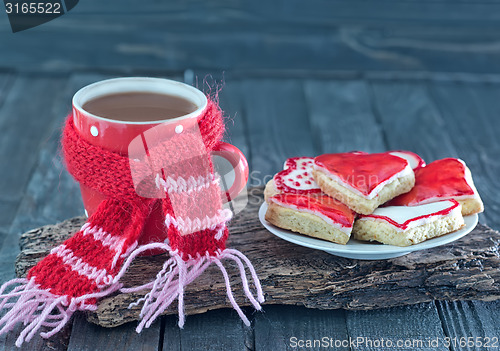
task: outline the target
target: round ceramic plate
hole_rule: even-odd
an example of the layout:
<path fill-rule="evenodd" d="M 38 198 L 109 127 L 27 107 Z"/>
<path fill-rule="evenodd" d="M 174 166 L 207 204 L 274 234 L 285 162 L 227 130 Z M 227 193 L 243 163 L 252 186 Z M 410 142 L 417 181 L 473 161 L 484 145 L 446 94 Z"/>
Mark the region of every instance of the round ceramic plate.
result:
<path fill-rule="evenodd" d="M 259 213 L 259 218 L 264 227 L 272 233 L 280 238 L 295 244 L 324 251 L 331 254 L 343 257 L 364 260 L 370 260 L 387 259 L 405 255 L 411 252 L 440 246 L 455 241 L 471 232 L 478 223 L 478 215 L 476 214 L 464 217 L 465 223 L 465 227 L 458 231 L 425 241 L 418 244 L 406 247 L 400 247 L 391 245 L 387 245 L 371 242 L 367 242 L 350 239 L 346 245 L 342 245 L 294 233 L 294 232 L 276 227 L 265 220 L 265 214 L 267 210 L 267 203 L 264 202 L 260 208 Z"/>

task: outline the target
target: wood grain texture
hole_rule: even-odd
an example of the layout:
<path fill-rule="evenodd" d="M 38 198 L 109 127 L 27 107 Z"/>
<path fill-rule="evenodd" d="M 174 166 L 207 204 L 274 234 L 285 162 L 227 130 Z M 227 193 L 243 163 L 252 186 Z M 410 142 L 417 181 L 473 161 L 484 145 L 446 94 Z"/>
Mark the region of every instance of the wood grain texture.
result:
<path fill-rule="evenodd" d="M 438 306 L 440 316 L 443 321 L 443 327 L 448 337 L 455 338 L 458 344 L 453 345 L 452 350 L 477 351 L 482 351 L 489 348 L 478 344 L 473 346 L 469 345 L 459 344 L 461 338 L 467 340 L 468 337 L 478 337 L 483 343 L 488 337 L 490 340 L 490 347 L 493 343 L 492 338 L 499 338 L 500 332 L 500 327 L 498 321 L 500 306 L 498 301 L 491 302 L 475 301 L 439 301 Z"/>
<path fill-rule="evenodd" d="M 251 204 L 235 218 L 231 225 L 232 236 L 228 245 L 242 251 L 254 263 L 264 288 L 267 304 L 301 305 L 312 308 L 329 309 L 342 308 L 360 310 L 406 305 L 441 299 L 457 300 L 464 299 L 478 299 L 493 300 L 500 297 L 498 264 L 499 258 L 500 233 L 480 225 L 470 234 L 457 242 L 429 250 L 417 252 L 395 259 L 380 261 L 360 261 L 341 258 L 294 245 L 276 238 L 262 227 L 257 217 L 258 204 Z M 22 252 L 16 264 L 16 273 L 22 277 L 30 267 L 46 254 L 49 247 L 63 240 L 83 222 L 83 218 L 75 218 L 56 225 L 44 227 L 23 234 L 21 241 Z M 226 300 L 224 284 L 219 270 L 212 266 L 186 290 L 186 314 L 194 314 L 229 306 Z M 137 318 L 138 308 L 127 309 L 128 305 L 141 295 L 135 294 L 122 294 L 101 300 L 97 312 L 89 314 L 89 320 L 104 326 L 115 326 Z M 125 286 L 133 286 L 153 278 L 166 258 L 162 255 L 146 258 L 138 258 L 124 279 Z M 238 271 L 226 262 L 237 301 L 245 306 L 249 303 L 243 297 Z M 254 189 L 253 193 L 262 196 L 262 189 Z M 175 309 L 169 309 L 166 313 L 175 313 Z"/>
<path fill-rule="evenodd" d="M 10 222 L 4 231 L 2 246 L 0 250 L 0 262 L 6 262 L 0 265 L 0 282 L 15 277 L 14 269 L 12 265 L 19 251 L 18 244 L 18 236 L 32 225 L 18 231 L 15 222 L 22 202 L 34 170 L 38 161 L 38 151 L 50 133 L 52 123 L 56 117 L 53 113 L 58 98 L 62 96 L 62 92 L 66 81 L 64 78 L 55 78 L 43 76 L 33 80 L 30 75 L 17 75 L 11 83 L 11 87 L 0 108 L 0 128 L 3 134 L 0 140 L 0 157 L 4 171 L 0 180 L 0 199 L 13 206 L 8 212 L 11 217 L 4 220 Z"/>
<path fill-rule="evenodd" d="M 432 302 L 414 305 L 392 308 L 374 311 L 350 311 L 347 315 L 347 325 L 350 337 L 354 339 L 363 338 L 361 342 L 350 349 L 354 351 L 377 351 L 381 349 L 380 345 L 370 344 L 367 340 L 390 340 L 394 346 L 386 349 L 394 348 L 400 350 L 409 349 L 423 351 L 446 351 L 449 349 L 442 344 L 436 347 L 429 342 L 439 337 L 441 341 L 446 336 L 441 325 L 436 307 Z M 402 347 L 396 347 L 398 340 L 408 341 L 413 343 Z"/>
<path fill-rule="evenodd" d="M 3 235 L 0 235 L 0 241 L 3 241 L 5 237 L 4 233 L 8 232 L 9 227 L 13 220 L 16 211 L 20 201 L 19 197 L 12 199 L 0 199 L 0 231 Z M 6 97 L 10 93 L 10 88 L 14 79 L 14 74 L 0 73 L 0 111 Z M 1 117 L 1 111 L 0 114 Z M 1 242 L 0 243 L 1 248 Z"/>
<path fill-rule="evenodd" d="M 48 125 L 48 130 L 43 140 L 34 153 L 37 157 L 36 167 L 30 177 L 25 194 L 22 201 L 17 215 L 14 221 L 12 231 L 22 232 L 30 228 L 59 221 L 82 214 L 83 210 L 79 187 L 65 169 L 60 151 L 60 139 L 64 122 L 71 108 L 71 100 L 74 93 L 82 87 L 86 85 L 109 76 L 94 74 L 79 75 L 75 74 L 66 80 L 60 92 L 52 91 L 52 95 L 45 97 L 53 106 L 50 112 L 50 117 Z"/>
<path fill-rule="evenodd" d="M 447 131 L 446 124 L 430 96 L 425 85 L 420 82 L 404 82 L 379 80 L 371 82 L 370 86 L 373 96 L 374 108 L 385 134 L 389 149 L 410 150 L 417 153 L 428 163 L 444 157 L 458 157 L 457 152 L 452 143 L 453 135 Z"/>
<path fill-rule="evenodd" d="M 481 72 L 500 72 L 498 40 L 498 3 L 480 3 L 464 2 L 456 3 L 429 1 L 424 2 L 412 1 L 396 2 L 388 0 L 375 5 L 362 1 L 338 1 L 328 2 L 317 0 L 306 3 L 296 0 L 286 2 L 249 2 L 223 0 L 207 4 L 197 1 L 185 1 L 174 4 L 167 2 L 81 2 L 70 13 L 44 25 L 43 30 L 33 31 L 29 34 L 11 34 L 6 15 L 0 18 L 0 47 L 7 48 L 0 58 L 0 67 L 14 67 L 20 70 L 68 71 L 76 69 L 139 69 L 179 71 L 195 67 L 215 71 L 260 68 L 276 71 L 283 69 L 304 70 L 415 70 Z M 91 45 L 93 49 L 90 56 L 87 48 Z"/>
<path fill-rule="evenodd" d="M 459 84 L 452 82 L 429 81 L 426 85 L 422 82 L 411 82 L 380 80 L 371 83 L 376 109 L 387 135 L 389 147 L 407 149 L 417 152 L 429 162 L 437 159 L 451 156 L 463 158 L 472 170 L 475 182 L 485 203 L 486 215 L 495 211 L 495 196 L 490 195 L 496 182 L 486 176 L 492 167 L 477 163 L 485 157 L 477 157 L 478 150 L 486 150 L 490 160 L 494 157 L 485 145 L 492 145 L 491 132 L 495 130 L 496 113 L 484 113 L 484 109 L 493 108 L 497 105 L 494 99 L 496 84 L 485 84 L 478 82 L 470 84 Z M 491 321 L 498 313 L 498 304 L 494 302 L 474 302 L 476 303 L 440 301 L 436 303 L 444 334 L 450 337 L 462 337 L 478 335 L 494 327 L 496 323 Z M 473 93 L 479 93 L 479 99 L 471 107 Z M 485 214 L 480 214 L 480 222 L 486 223 Z M 480 101 L 490 90 L 489 100 Z M 491 190 L 485 192 L 484 187 Z M 469 311 L 463 314 L 459 311 Z M 465 90 L 470 90 L 468 95 Z"/>
<path fill-rule="evenodd" d="M 461 158 L 465 161 L 471 170 L 477 188 L 485 204 L 485 211 L 481 219 L 490 226 L 496 229 L 500 228 L 500 219 L 498 215 L 500 208 L 500 201 L 497 195 L 500 189 L 497 175 L 500 170 L 500 164 L 498 160 L 500 156 L 500 144 L 495 133 L 500 130 L 498 115 L 500 111 L 497 96 L 500 92 L 500 86 L 495 84 L 455 85 L 442 83 L 429 85 L 429 89 L 450 134 L 454 135 L 453 144 Z"/>
<path fill-rule="evenodd" d="M 307 112 L 302 82 L 298 80 L 243 80 L 242 85 L 244 102 L 244 111 L 248 124 L 249 143 L 251 148 L 250 161 L 253 167 L 250 182 L 251 186 L 263 185 L 277 172 L 282 169 L 284 160 L 289 157 L 299 156 L 313 156 L 315 152 L 313 144 L 311 131 L 307 117 Z"/>
<path fill-rule="evenodd" d="M 165 330 L 163 340 L 163 350 L 173 351 L 192 350 L 204 350 L 208 351 L 229 350 L 252 350 L 247 343 L 247 334 L 252 333 L 251 328 L 246 327 L 234 310 L 219 310 L 215 311 L 210 311 L 202 315 L 187 318 L 184 328 L 180 329 L 177 324 L 177 316 L 165 316 Z"/>
<path fill-rule="evenodd" d="M 145 329 L 139 334 L 134 331 L 136 324 L 132 323 L 120 326 L 116 328 L 104 328 L 88 322 L 83 315 L 76 315 L 73 324 L 73 331 L 69 340 L 68 351 L 104 351 L 109 350 L 132 351 L 155 351 L 159 350 L 159 344 L 161 328 L 159 319 L 149 328 Z"/>
<path fill-rule="evenodd" d="M 322 153 L 348 152 L 354 150 L 360 150 L 368 152 L 380 152 L 385 150 L 383 130 L 377 121 L 372 110 L 372 103 L 369 88 L 365 81 L 321 81 L 315 80 L 305 82 L 305 91 L 308 109 L 308 113 L 314 137 L 313 141 L 317 144 L 316 148 Z"/>
<path fill-rule="evenodd" d="M 5 100 L 7 95 L 9 94 L 10 88 L 13 82 L 15 75 L 11 73 L 0 73 L 0 109 L 3 104 Z"/>
<path fill-rule="evenodd" d="M 23 75 L 17 77 L 4 100 L 3 104 L 0 109 L 0 128 L 2 132 L 2 138 L 0 138 L 0 154 L 3 170 L 8 168 L 9 172 L 3 172 L 0 184 L 0 198 L 10 200 L 20 199 L 26 186 L 37 159 L 37 151 L 40 144 L 47 135 L 53 118 L 52 111 L 56 97 L 60 96 L 64 83 L 64 79 L 44 77 L 33 81 L 30 76 Z"/>
<path fill-rule="evenodd" d="M 14 219 L 17 212 L 18 207 L 21 200 L 0 200 L 0 228 L 6 231 L 8 231 L 12 222 Z"/>
<path fill-rule="evenodd" d="M 315 0 L 308 6 L 297 0 L 290 1 L 288 6 L 293 6 L 293 11 L 280 2 L 267 4 L 262 2 L 249 3 L 231 0 L 219 0 L 208 3 L 201 3 L 193 0 L 176 3 L 151 0 L 143 1 L 140 5 L 131 0 L 125 0 L 121 2 L 111 1 L 103 4 L 91 1 L 77 6 L 75 14 L 91 16 L 98 12 L 122 15 L 136 12 L 149 14 L 154 13 L 171 14 L 178 13 L 178 20 L 208 20 L 200 16 L 199 12 L 213 11 L 215 13 L 220 13 L 221 22 L 230 17 L 256 21 L 261 20 L 292 21 L 308 23 L 314 22 L 322 24 L 330 24 L 333 19 L 340 17 L 353 17 L 357 14 L 369 14 L 372 19 L 394 19 L 402 22 L 417 19 L 428 22 L 442 20 L 451 22 L 463 20 L 481 20 L 494 19 L 500 17 L 495 13 L 487 13 L 488 5 L 498 5 L 496 1 L 490 2 L 483 1 L 475 2 L 469 0 L 461 2 L 455 7 L 449 7 L 450 1 L 437 2 L 431 0 L 421 1 L 407 1 L 403 3 L 394 4 L 389 0 L 380 1 L 380 6 L 371 6 L 359 0 L 351 2 L 344 0 L 337 0 L 326 3 Z M 453 11 L 453 16 L 446 16 L 442 11 L 446 10 Z M 302 18 L 295 18 L 295 14 L 301 14 Z"/>
<path fill-rule="evenodd" d="M 271 350 L 275 351 L 305 349 L 310 350 L 318 350 L 327 349 L 316 346 L 314 347 L 298 347 L 298 340 L 320 340 L 325 337 L 341 340 L 345 340 L 349 338 L 346 325 L 345 314 L 344 310 L 332 311 L 328 311 L 312 309 L 308 309 L 303 307 L 277 306 L 266 306 L 263 314 L 256 315 L 255 322 L 255 350 Z M 350 347 L 335 347 L 334 350 L 350 350 Z"/>
<path fill-rule="evenodd" d="M 23 326 L 22 325 L 18 325 L 12 330 L 6 334 L 0 335 L 0 349 L 6 351 L 56 351 L 66 351 L 68 346 L 68 341 L 72 330 L 71 323 L 62 329 L 57 335 L 49 339 L 44 339 L 38 335 L 34 336 L 29 343 L 25 343 L 19 348 L 15 346 L 15 342 L 21 331 Z"/>

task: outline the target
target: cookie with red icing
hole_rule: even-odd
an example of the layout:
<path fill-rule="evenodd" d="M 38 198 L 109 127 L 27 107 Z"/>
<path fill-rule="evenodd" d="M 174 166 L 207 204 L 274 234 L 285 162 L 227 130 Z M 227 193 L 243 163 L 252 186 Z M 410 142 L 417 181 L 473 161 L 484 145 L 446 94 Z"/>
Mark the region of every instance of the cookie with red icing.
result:
<path fill-rule="evenodd" d="M 286 160 L 283 170 L 277 173 L 266 185 L 264 193 L 266 201 L 272 196 L 281 193 L 300 194 L 304 195 L 311 194 L 317 194 L 321 193 L 321 190 L 313 178 L 312 173 L 313 158 L 307 157 L 294 157 Z"/>
<path fill-rule="evenodd" d="M 332 198 L 325 194 L 303 194 L 282 193 L 269 197 L 269 203 L 265 218 L 269 222 L 278 227 L 300 233 L 309 236 L 329 241 L 340 244 L 346 244 L 349 240 L 356 214 L 345 205 Z"/>
<path fill-rule="evenodd" d="M 375 210 L 372 214 L 359 216 L 354 225 L 353 232 L 353 238 L 359 240 L 372 241 L 376 241 L 386 244 L 398 246 L 410 246 L 435 237 L 440 236 L 458 230 L 464 226 L 464 221 L 461 211 L 461 205 L 455 200 L 451 199 L 414 206 L 397 206 L 381 207 Z"/>
<path fill-rule="evenodd" d="M 369 214 L 382 204 L 399 195 L 410 191 L 414 184 L 414 173 L 407 159 L 387 153 L 368 154 L 364 153 L 338 153 L 320 155 L 314 159 L 313 168 L 313 177 L 323 192 L 342 202 L 357 213 Z"/>
<path fill-rule="evenodd" d="M 462 206 L 462 215 L 467 215 L 482 212 L 484 208 L 482 201 L 474 185 L 471 173 L 464 161 L 454 158 L 447 158 L 435 161 L 426 166 L 415 171 L 415 186 L 411 191 L 396 198 L 390 201 L 387 205 L 412 206 L 430 203 L 447 199 L 456 199 Z"/>

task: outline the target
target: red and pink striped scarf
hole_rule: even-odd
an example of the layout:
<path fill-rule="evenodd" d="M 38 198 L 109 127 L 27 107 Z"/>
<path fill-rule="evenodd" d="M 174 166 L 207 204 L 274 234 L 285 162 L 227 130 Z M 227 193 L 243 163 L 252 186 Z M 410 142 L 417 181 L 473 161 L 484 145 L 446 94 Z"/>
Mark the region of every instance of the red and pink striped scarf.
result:
<path fill-rule="evenodd" d="M 93 145 L 84 140 L 74 128 L 72 115 L 68 117 L 63 133 L 62 144 L 67 169 L 77 181 L 104 194 L 106 198 L 78 232 L 54 249 L 29 271 L 26 278 L 13 279 L 0 287 L 0 308 L 8 310 L 0 320 L 0 334 L 12 330 L 17 323 L 25 323 L 16 343 L 17 347 L 30 339 L 42 328 L 41 337 L 50 337 L 62 329 L 75 311 L 96 310 L 98 300 L 117 291 L 128 292 L 147 291 L 144 297 L 132 305 L 143 303 L 137 332 L 148 326 L 177 299 L 180 328 L 184 323 L 184 288 L 203 272 L 210 264 L 217 264 L 225 280 L 228 298 L 244 322 L 250 324 L 233 297 L 227 272 L 221 262 L 222 259 L 232 259 L 239 268 L 244 291 L 255 308 L 259 309 L 264 299 L 258 278 L 249 260 L 241 252 L 225 247 L 228 231 L 227 224 L 232 214 L 230 210 L 223 208 L 220 194 L 219 179 L 213 169 L 210 152 L 223 136 L 224 127 L 221 110 L 210 100 L 195 130 L 187 130 L 150 147 L 148 151 L 149 162 L 134 163 L 134 171 L 148 181 L 143 182 L 141 192 L 147 191 L 159 193 L 157 197 L 140 197 L 131 175 L 131 166 L 128 157 Z M 140 254 L 153 249 L 167 252 L 169 257 L 154 280 L 137 287 L 124 289 L 120 280 L 135 257 Z M 161 202 L 168 241 L 139 246 L 138 242 L 146 219 L 157 202 Z M 254 297 L 245 273 L 245 263 L 251 272 L 256 292 Z"/>

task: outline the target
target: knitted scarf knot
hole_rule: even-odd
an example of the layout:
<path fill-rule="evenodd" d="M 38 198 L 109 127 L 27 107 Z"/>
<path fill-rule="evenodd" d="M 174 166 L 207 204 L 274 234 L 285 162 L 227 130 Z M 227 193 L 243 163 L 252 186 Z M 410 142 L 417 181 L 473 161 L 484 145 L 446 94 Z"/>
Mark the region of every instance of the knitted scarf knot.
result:
<path fill-rule="evenodd" d="M 218 176 L 214 173 L 210 152 L 221 139 L 224 132 L 222 114 L 217 104 L 210 100 L 196 127 L 147 146 L 148 162 L 132 162 L 129 157 L 91 144 L 81 137 L 74 126 L 72 115 L 68 116 L 63 133 L 62 146 L 67 169 L 77 181 L 103 194 L 105 199 L 78 232 L 58 246 L 29 271 L 26 278 L 13 279 L 0 287 L 0 309 L 7 308 L 7 312 L 0 320 L 0 334 L 10 331 L 19 321 L 25 325 L 16 342 L 17 346 L 31 339 L 42 326 L 49 330 L 40 332 L 42 337 L 48 338 L 61 330 L 75 311 L 95 310 L 99 299 L 119 290 L 126 293 L 147 290 L 145 296 L 129 306 L 142 305 L 137 332 L 151 325 L 177 298 L 180 328 L 184 323 L 184 288 L 201 274 L 211 264 L 217 264 L 225 280 L 228 298 L 246 325 L 250 323 L 233 297 L 228 275 L 220 260 L 227 259 L 234 260 L 239 268 L 245 294 L 259 311 L 264 298 L 256 272 L 248 259 L 239 251 L 225 248 L 228 231 L 227 224 L 232 214 L 230 210 L 223 209 Z M 140 286 L 124 289 L 120 280 L 136 256 L 152 249 L 166 251 L 170 256 L 153 281 Z M 138 245 L 145 221 L 159 201 L 165 218 L 165 230 L 169 241 Z M 251 292 L 243 263 L 247 265 L 251 273 L 256 291 L 256 296 Z"/>

